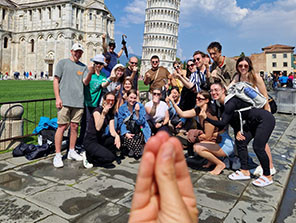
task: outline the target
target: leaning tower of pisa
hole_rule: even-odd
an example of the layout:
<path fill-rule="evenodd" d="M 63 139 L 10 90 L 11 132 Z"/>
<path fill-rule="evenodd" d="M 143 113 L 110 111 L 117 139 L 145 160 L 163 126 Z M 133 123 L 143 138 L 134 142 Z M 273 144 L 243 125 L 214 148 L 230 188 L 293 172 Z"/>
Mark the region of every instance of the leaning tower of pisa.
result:
<path fill-rule="evenodd" d="M 173 62 L 176 58 L 178 34 L 180 7 L 180 0 L 147 0 L 144 34 L 144 37 L 142 51 L 141 75 L 144 75 L 146 71 L 151 68 L 150 61 L 151 56 L 158 55 L 160 59 L 160 65 L 166 67 L 171 73 L 173 69 Z"/>

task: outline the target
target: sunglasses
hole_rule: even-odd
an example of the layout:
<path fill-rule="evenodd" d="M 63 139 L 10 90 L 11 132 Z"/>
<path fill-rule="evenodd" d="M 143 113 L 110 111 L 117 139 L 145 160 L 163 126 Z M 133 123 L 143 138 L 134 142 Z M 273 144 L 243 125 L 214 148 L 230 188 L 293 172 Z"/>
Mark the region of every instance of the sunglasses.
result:
<path fill-rule="evenodd" d="M 116 101 L 113 99 L 106 99 L 106 101 L 109 105 L 109 103 L 114 103 Z"/>
<path fill-rule="evenodd" d="M 241 68 L 249 68 L 249 65 L 245 64 L 239 64 L 238 67 Z"/>
<path fill-rule="evenodd" d="M 179 69 L 180 68 L 179 64 L 178 66 L 175 66 L 174 69 Z"/>
<path fill-rule="evenodd" d="M 132 64 L 137 65 L 139 63 L 135 62 L 129 62 Z"/>
<path fill-rule="evenodd" d="M 102 63 L 98 62 L 94 62 L 95 65 L 105 65 Z"/>
<path fill-rule="evenodd" d="M 160 93 L 153 93 L 154 96 L 160 96 L 162 94 Z"/>
<path fill-rule="evenodd" d="M 150 61 L 154 64 L 155 64 L 159 63 L 159 61 Z"/>
<path fill-rule="evenodd" d="M 196 65 L 194 64 L 188 64 L 189 67 L 194 67 Z"/>
<path fill-rule="evenodd" d="M 200 61 L 202 59 L 200 58 L 195 58 L 197 59 L 193 59 L 193 61 L 194 63 Z"/>
<path fill-rule="evenodd" d="M 196 97 L 196 100 L 201 101 L 206 100 L 206 98 Z"/>

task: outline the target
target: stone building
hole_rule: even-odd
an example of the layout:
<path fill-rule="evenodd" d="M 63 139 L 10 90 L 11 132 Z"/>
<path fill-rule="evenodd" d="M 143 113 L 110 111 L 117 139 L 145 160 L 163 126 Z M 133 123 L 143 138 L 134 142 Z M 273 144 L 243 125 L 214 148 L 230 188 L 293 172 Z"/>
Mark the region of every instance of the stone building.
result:
<path fill-rule="evenodd" d="M 82 59 L 83 63 L 87 63 L 94 54 L 103 52 L 101 35 L 106 32 L 109 39 L 114 39 L 114 25 L 115 19 L 104 3 L 104 0 L 53 0 L 49 1 L 45 0 L 0 0 L 0 71 L 3 73 L 8 72 L 11 76 L 16 70 L 22 74 L 25 71 L 36 73 L 40 76 L 41 71 L 48 72 L 50 77 L 53 74 L 56 63 L 61 59 L 69 57 L 71 47 L 76 41 L 83 45 L 85 50 Z"/>
<path fill-rule="evenodd" d="M 160 59 L 160 65 L 166 67 L 169 71 L 173 71 L 173 62 L 176 58 L 177 45 L 178 37 L 179 19 L 180 9 L 180 0 L 147 0 L 146 11 L 143 46 L 142 51 L 141 76 L 147 71 L 147 70 L 151 68 L 150 61 L 151 56 L 158 55 Z"/>
<path fill-rule="evenodd" d="M 281 71 L 284 73 L 289 74 L 289 73 L 294 71 L 294 55 L 293 57 L 295 47 L 291 46 L 284 45 L 278 44 L 274 44 L 276 45 L 273 45 L 262 48 L 266 58 L 266 72 L 269 73 L 278 73 Z"/>

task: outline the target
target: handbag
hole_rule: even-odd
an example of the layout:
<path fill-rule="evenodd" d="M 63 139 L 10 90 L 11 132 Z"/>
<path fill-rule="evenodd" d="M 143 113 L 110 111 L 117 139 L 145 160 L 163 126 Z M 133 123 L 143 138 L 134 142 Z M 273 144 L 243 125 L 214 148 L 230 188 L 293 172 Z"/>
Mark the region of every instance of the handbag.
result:
<path fill-rule="evenodd" d="M 134 112 L 124 120 L 124 124 L 126 124 L 126 127 L 129 132 L 130 130 L 130 133 L 135 134 L 139 133 L 141 130 L 140 126 L 138 125 L 137 124 L 135 120 L 133 120 L 133 116 Z"/>
<path fill-rule="evenodd" d="M 271 111 L 272 115 L 273 114 L 277 112 L 277 105 L 275 101 L 272 96 L 268 94 L 268 101 Z"/>

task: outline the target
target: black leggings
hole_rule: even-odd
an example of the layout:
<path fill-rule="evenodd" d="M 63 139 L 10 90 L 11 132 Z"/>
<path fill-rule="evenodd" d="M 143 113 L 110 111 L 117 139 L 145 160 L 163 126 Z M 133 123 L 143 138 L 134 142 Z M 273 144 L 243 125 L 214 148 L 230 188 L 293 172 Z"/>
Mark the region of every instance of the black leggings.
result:
<path fill-rule="evenodd" d="M 116 158 L 115 153 L 117 149 L 115 145 L 114 144 L 114 140 L 115 138 L 111 136 L 106 136 L 101 138 L 100 138 L 99 142 L 95 141 L 86 141 L 84 144 L 85 147 L 87 160 L 91 163 L 95 165 L 99 165 L 103 164 L 112 163 Z"/>
<path fill-rule="evenodd" d="M 269 159 L 265 151 L 265 147 L 274 128 L 275 124 L 275 119 L 271 113 L 265 110 L 261 109 L 255 109 L 257 110 L 252 109 L 252 115 L 261 118 L 254 122 L 244 125 L 244 135 L 246 139 L 242 141 L 235 140 L 239 157 L 241 162 L 241 167 L 244 171 L 248 169 L 248 154 L 247 147 L 250 140 L 254 138 L 253 145 L 253 149 L 258 158 L 263 170 L 263 175 L 268 176 L 270 175 Z"/>

